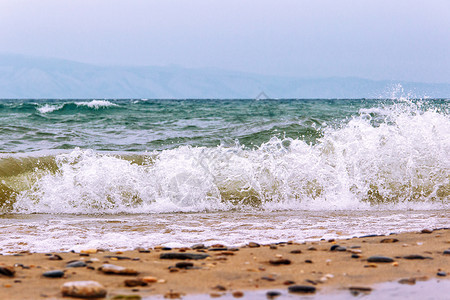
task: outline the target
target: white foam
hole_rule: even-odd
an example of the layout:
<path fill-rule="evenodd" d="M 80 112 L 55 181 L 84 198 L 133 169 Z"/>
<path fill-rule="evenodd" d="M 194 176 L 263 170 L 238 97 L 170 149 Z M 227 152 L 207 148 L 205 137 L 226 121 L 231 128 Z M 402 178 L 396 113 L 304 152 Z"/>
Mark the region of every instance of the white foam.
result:
<path fill-rule="evenodd" d="M 45 104 L 44 106 L 40 107 L 37 108 L 38 111 L 43 114 L 49 113 L 54 111 L 59 110 L 63 108 L 63 105 L 53 105 Z"/>
<path fill-rule="evenodd" d="M 174 149 L 149 154 L 145 163 L 138 165 L 119 157 L 80 149 L 56 156 L 59 172 L 37 178 L 33 189 L 20 193 L 14 206 L 14 213 L 137 213 L 218 211 L 236 208 L 244 210 L 255 208 L 269 210 L 401 209 L 432 209 L 449 207 L 450 175 L 450 120 L 448 113 L 431 109 L 427 110 L 414 103 L 398 103 L 371 111 L 369 116 L 366 110 L 338 128 L 329 127 L 324 130 L 323 137 L 314 146 L 297 139 L 285 139 L 273 138 L 259 148 L 250 150 L 237 145 L 229 147 L 221 146 L 209 148 L 184 146 Z"/>
<path fill-rule="evenodd" d="M 118 105 L 111 102 L 107 100 L 93 100 L 89 102 L 76 102 L 74 103 L 78 106 L 86 106 L 90 108 L 98 109 L 103 107 L 107 107 L 118 106 Z"/>

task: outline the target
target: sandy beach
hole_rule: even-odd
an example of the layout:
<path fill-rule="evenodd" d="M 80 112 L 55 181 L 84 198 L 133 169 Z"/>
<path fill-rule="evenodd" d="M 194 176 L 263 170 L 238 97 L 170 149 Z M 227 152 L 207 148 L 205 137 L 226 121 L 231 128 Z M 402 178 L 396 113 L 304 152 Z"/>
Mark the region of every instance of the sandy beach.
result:
<path fill-rule="evenodd" d="M 354 288 L 358 292 L 381 282 L 398 281 L 399 286 L 436 278 L 447 280 L 450 276 L 450 229 L 426 229 L 421 232 L 402 233 L 385 236 L 370 236 L 339 240 L 323 240 L 314 242 L 298 243 L 290 242 L 267 245 L 252 243 L 239 248 L 216 245 L 206 248 L 199 244 L 186 248 L 173 249 L 161 247 L 120 252 L 111 252 L 100 249 L 86 249 L 78 253 L 29 253 L 25 252 L 0 256 L 0 299 L 60 299 L 71 295 L 77 297 L 97 297 L 111 299 L 138 299 L 158 295 L 168 298 L 177 298 L 186 295 L 204 294 L 213 297 L 232 295 L 237 298 L 245 296 L 246 292 L 253 290 L 285 290 L 306 289 L 306 293 Z M 80 281 L 96 281 L 99 286 L 84 290 L 69 283 Z"/>

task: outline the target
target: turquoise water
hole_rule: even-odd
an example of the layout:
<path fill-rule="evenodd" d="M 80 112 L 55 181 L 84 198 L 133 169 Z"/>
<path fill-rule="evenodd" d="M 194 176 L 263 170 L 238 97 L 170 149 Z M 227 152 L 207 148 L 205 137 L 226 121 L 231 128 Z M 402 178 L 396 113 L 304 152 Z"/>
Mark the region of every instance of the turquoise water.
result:
<path fill-rule="evenodd" d="M 194 240 L 237 244 L 252 240 L 267 242 L 285 239 L 300 240 L 340 234 L 351 236 L 357 233 L 388 233 L 392 231 L 418 230 L 422 227 L 446 227 L 450 222 L 450 130 L 449 99 L 413 100 L 400 98 L 392 100 L 322 100 L 283 99 L 279 100 L 150 100 L 142 99 L 120 100 L 1 100 L 0 105 L 0 223 L 2 228 L 0 251 L 23 249 L 69 249 L 85 245 L 125 249 L 135 241 L 146 247 L 162 243 L 182 245 Z M 211 224 L 223 224 L 222 220 L 232 220 L 232 228 L 224 234 Z M 369 228 L 365 228 L 365 222 L 377 216 Z M 101 229 L 93 233 L 94 223 Z M 41 238 L 47 232 L 50 239 Z"/>

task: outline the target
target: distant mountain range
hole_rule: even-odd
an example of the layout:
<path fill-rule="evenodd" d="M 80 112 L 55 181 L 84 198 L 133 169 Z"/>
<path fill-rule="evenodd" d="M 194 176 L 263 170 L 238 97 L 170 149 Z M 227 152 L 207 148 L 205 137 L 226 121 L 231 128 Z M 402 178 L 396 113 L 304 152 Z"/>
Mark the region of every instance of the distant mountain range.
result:
<path fill-rule="evenodd" d="M 100 66 L 59 59 L 38 58 L 16 55 L 0 55 L 0 98 L 14 99 L 19 98 L 141 98 L 176 98 L 180 99 L 191 98 L 254 98 L 262 95 L 274 98 L 388 98 L 399 83 L 402 86 L 405 94 L 410 94 L 415 97 L 450 98 L 450 83 L 428 83 L 393 81 L 389 80 L 379 81 L 350 77 L 317 78 L 313 79 L 261 75 L 216 69 L 191 69 L 179 67 L 152 67 Z"/>

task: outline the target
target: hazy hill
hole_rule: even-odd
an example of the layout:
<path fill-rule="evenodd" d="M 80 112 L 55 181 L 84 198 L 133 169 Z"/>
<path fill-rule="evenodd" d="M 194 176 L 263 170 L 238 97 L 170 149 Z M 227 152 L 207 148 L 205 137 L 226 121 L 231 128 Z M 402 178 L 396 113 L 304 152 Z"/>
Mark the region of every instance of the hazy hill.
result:
<path fill-rule="evenodd" d="M 37 58 L 15 55 L 0 55 L 0 98 L 253 98 L 263 91 L 271 98 L 369 98 L 389 97 L 395 85 L 401 84 L 406 92 L 418 97 L 450 97 L 450 84 L 444 83 L 440 84 L 418 83 L 395 81 L 376 81 L 358 78 L 328 78 L 310 79 L 261 75 L 215 69 L 190 69 L 178 67 L 139 67 L 99 66 L 58 59 Z"/>

